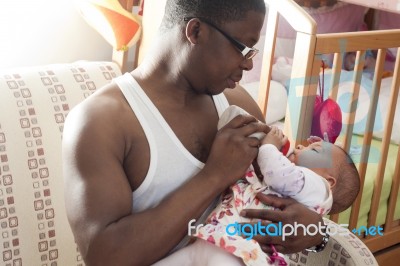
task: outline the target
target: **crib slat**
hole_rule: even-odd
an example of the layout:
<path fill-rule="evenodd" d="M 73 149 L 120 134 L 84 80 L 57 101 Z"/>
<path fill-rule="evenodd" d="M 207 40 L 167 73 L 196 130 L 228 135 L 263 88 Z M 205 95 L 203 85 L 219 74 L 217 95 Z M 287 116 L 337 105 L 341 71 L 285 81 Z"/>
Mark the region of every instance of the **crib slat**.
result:
<path fill-rule="evenodd" d="M 339 214 L 331 214 L 329 217 L 330 220 L 336 223 L 338 223 L 339 218 Z"/>
<path fill-rule="evenodd" d="M 331 87 L 330 94 L 330 98 L 336 101 L 337 99 L 339 83 L 340 79 L 340 75 L 342 70 L 342 65 L 344 53 L 335 53 L 334 56 L 333 64 L 332 69 L 332 77 L 331 84 L 330 89 Z"/>
<path fill-rule="evenodd" d="M 310 136 L 313 110 L 319 75 L 321 60 L 320 56 L 314 54 L 315 42 L 316 40 L 315 35 L 311 35 L 297 32 L 296 43 L 291 76 L 287 107 L 286 111 L 284 132 L 285 132 L 290 140 L 292 140 L 295 145 L 306 142 L 306 139 Z"/>
<path fill-rule="evenodd" d="M 348 153 L 350 149 L 351 139 L 353 131 L 355 118 L 358 102 L 361 80 L 364 66 L 365 62 L 365 57 L 366 51 L 357 51 L 356 56 L 353 79 L 352 97 L 349 108 L 349 114 L 348 118 L 346 122 L 346 133 L 344 139 L 344 144 L 343 149 Z M 357 220 L 358 220 L 358 217 L 353 217 Z M 358 216 L 358 212 L 357 215 Z"/>
<path fill-rule="evenodd" d="M 398 150 L 396 164 L 393 178 L 392 179 L 392 184 L 388 202 L 388 209 L 386 217 L 384 233 L 388 233 L 392 228 L 392 224 L 394 219 L 394 214 L 396 206 L 400 182 L 400 146 L 398 146 Z M 393 80 L 391 90 L 391 97 L 390 95 L 391 103 L 391 108 L 389 111 L 390 115 L 394 117 L 396 108 L 397 100 L 399 92 L 400 86 L 400 49 L 398 49 L 397 54 L 397 59 L 395 64 Z"/>
<path fill-rule="evenodd" d="M 273 62 L 275 50 L 277 29 L 278 27 L 278 13 L 276 9 L 270 6 L 268 14 L 268 22 L 267 24 L 265 41 L 263 55 L 262 66 L 260 78 L 259 92 L 258 99 L 258 104 L 264 116 L 266 116 L 270 85 L 272 69 Z"/>
<path fill-rule="evenodd" d="M 374 187 L 370 210 L 368 220 L 368 226 L 375 225 L 379 204 L 385 169 L 387 156 L 388 146 L 390 142 L 390 137 L 388 141 L 385 135 L 382 141 L 382 148 L 380 152 L 380 157 L 378 165 L 378 169 L 377 174 L 374 181 Z M 368 120 L 371 120 L 371 124 L 367 122 L 366 130 L 368 130 L 368 134 L 372 136 L 375 117 L 377 106 L 377 102 L 379 95 L 383 71 L 383 66 L 385 61 L 386 53 L 386 49 L 379 49 L 378 52 L 373 83 L 373 96 L 372 100 L 374 106 L 373 115 L 368 117 Z"/>
<path fill-rule="evenodd" d="M 365 51 L 357 51 L 354 71 L 353 80 L 353 90 L 352 97 L 349 108 L 349 114 L 348 118 L 346 122 L 346 133 L 344 139 L 344 145 L 343 149 L 347 152 L 349 152 L 350 148 L 355 118 L 357 108 L 360 89 L 361 80 L 365 61 Z M 349 222 L 349 228 L 356 228 L 358 220 L 359 212 L 361 204 L 363 189 L 359 189 L 360 191 L 355 201 L 352 206 Z M 364 186 L 365 175 L 360 174 L 360 184 L 361 188 Z"/>
<path fill-rule="evenodd" d="M 378 52 L 376 63 L 374 79 L 373 83 L 370 107 L 369 107 L 364 136 L 363 140 L 363 144 L 361 156 L 359 165 L 360 183 L 360 188 L 363 189 L 368 162 L 369 155 L 370 151 L 370 147 L 372 139 L 372 131 L 375 119 L 376 112 L 379 93 L 383 68 L 383 64 L 385 59 L 386 51 L 381 49 Z M 351 215 L 357 218 L 361 201 L 361 192 L 357 197 L 352 209 L 352 212 L 356 212 Z"/>
<path fill-rule="evenodd" d="M 397 204 L 397 200 L 400 184 L 400 146 L 398 146 L 398 150 L 396 164 L 394 174 L 393 176 L 391 189 L 388 201 L 388 209 L 385 224 L 384 232 L 385 234 L 391 231 L 392 231 L 394 218 L 395 209 Z"/>
<path fill-rule="evenodd" d="M 119 0 L 120 3 L 122 7 L 125 7 L 123 8 L 129 11 L 132 11 L 132 8 L 134 4 L 134 0 Z"/>

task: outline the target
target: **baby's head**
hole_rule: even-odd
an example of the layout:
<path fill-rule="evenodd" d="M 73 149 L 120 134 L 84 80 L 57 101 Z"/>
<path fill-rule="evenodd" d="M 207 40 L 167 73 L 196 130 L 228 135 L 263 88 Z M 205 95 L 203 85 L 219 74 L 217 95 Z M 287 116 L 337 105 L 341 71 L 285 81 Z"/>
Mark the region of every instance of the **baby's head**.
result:
<path fill-rule="evenodd" d="M 337 213 L 345 210 L 351 206 L 358 194 L 360 187 L 360 180 L 358 172 L 351 158 L 343 149 L 336 145 L 323 141 L 319 141 L 310 144 L 307 146 L 298 145 L 292 154 L 288 157 L 290 161 L 299 166 L 305 167 L 315 172 L 327 180 L 332 190 L 333 198 L 333 203 L 330 214 Z"/>

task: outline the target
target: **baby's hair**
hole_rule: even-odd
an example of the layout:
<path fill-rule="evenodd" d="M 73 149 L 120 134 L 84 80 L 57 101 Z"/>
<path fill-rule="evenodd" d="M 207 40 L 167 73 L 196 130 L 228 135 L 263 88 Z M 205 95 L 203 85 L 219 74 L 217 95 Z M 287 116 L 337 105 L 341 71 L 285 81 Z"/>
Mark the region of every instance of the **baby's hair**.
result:
<path fill-rule="evenodd" d="M 343 159 L 338 161 L 336 165 L 337 170 L 336 183 L 335 187 L 333 189 L 333 204 L 331 209 L 330 214 L 339 213 L 345 210 L 351 206 L 355 200 L 359 192 L 360 188 L 360 177 L 357 169 L 352 159 L 348 153 L 339 146 L 335 145 L 337 147 L 342 151 L 344 155 L 345 155 Z"/>
<path fill-rule="evenodd" d="M 165 10 L 165 12 L 160 29 L 164 31 L 173 27 L 178 24 L 183 23 L 184 17 L 199 17 L 206 18 L 214 23 L 218 25 L 222 24 L 226 22 L 237 21 L 243 19 L 246 13 L 251 10 L 266 14 L 265 13 L 267 9 L 263 0 L 167 0 Z"/>

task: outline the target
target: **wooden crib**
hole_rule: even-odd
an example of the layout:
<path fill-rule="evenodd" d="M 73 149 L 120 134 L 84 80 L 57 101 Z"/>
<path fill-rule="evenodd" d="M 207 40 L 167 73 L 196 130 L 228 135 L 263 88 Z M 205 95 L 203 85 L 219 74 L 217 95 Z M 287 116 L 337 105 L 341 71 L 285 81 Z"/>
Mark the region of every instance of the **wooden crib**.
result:
<path fill-rule="evenodd" d="M 296 143 L 304 143 L 310 134 L 315 97 L 320 73 L 321 59 L 323 55 L 334 54 L 332 72 L 330 97 L 336 100 L 342 71 L 343 55 L 348 52 L 356 52 L 356 61 L 354 69 L 352 92 L 347 120 L 342 131 L 341 142 L 344 149 L 349 152 L 352 137 L 354 141 L 353 128 L 356 112 L 362 74 L 367 50 L 377 50 L 377 56 L 372 85 L 371 103 L 369 107 L 364 135 L 358 138 L 362 143 L 362 149 L 358 166 L 361 179 L 361 191 L 352 207 L 348 223 L 350 229 L 360 225 L 359 221 L 360 207 L 365 204 L 363 195 L 366 188 L 366 175 L 370 174 L 368 160 L 371 156 L 371 147 L 374 147 L 372 142 L 377 142 L 373 137 L 373 129 L 384 68 L 386 49 L 400 47 L 400 29 L 396 30 L 353 32 L 336 34 L 316 34 L 317 24 L 305 11 L 292 0 L 265 0 L 269 8 L 268 18 L 258 101 L 260 107 L 265 115 L 268 97 L 277 36 L 277 32 L 279 17 L 283 17 L 297 31 L 288 98 L 290 103 L 287 108 L 285 119 L 285 133 Z M 390 100 L 386 117 L 385 117 L 383 138 L 378 143 L 380 156 L 373 179 L 371 198 L 366 226 L 380 225 L 377 221 L 378 213 L 385 216 L 383 236 L 360 236 L 372 252 L 391 250 L 391 254 L 400 254 L 400 248 L 395 248 L 400 242 L 400 219 L 396 209 L 399 199 L 398 194 L 400 179 L 400 150 L 398 145 L 390 144 L 392 131 L 400 128 L 392 128 L 400 84 L 400 49 L 397 49 L 397 57 L 393 74 L 393 79 L 390 89 Z M 384 181 L 389 182 L 390 195 L 383 195 L 382 189 Z M 330 219 L 336 222 L 341 221 L 341 215 L 330 215 Z M 387 209 L 386 214 L 378 212 L 382 207 L 382 197 L 384 197 L 383 203 Z M 392 166 L 389 173 L 387 166 L 388 159 L 392 160 Z M 395 155 L 389 158 L 389 150 Z"/>

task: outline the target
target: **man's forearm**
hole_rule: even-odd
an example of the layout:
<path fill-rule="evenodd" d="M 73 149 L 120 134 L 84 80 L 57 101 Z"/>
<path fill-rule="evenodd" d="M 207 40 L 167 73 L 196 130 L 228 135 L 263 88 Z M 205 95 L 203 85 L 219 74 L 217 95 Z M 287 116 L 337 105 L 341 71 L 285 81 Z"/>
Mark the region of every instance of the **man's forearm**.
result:
<path fill-rule="evenodd" d="M 127 216 L 109 225 L 93 239 L 85 259 L 87 264 L 124 265 L 147 265 L 155 262 L 163 257 L 179 243 L 187 233 L 188 222 L 193 219 L 197 219 L 219 194 L 225 188 L 222 186 L 212 185 L 211 178 L 204 176 L 200 173 L 168 197 L 158 206 L 149 210 Z"/>

